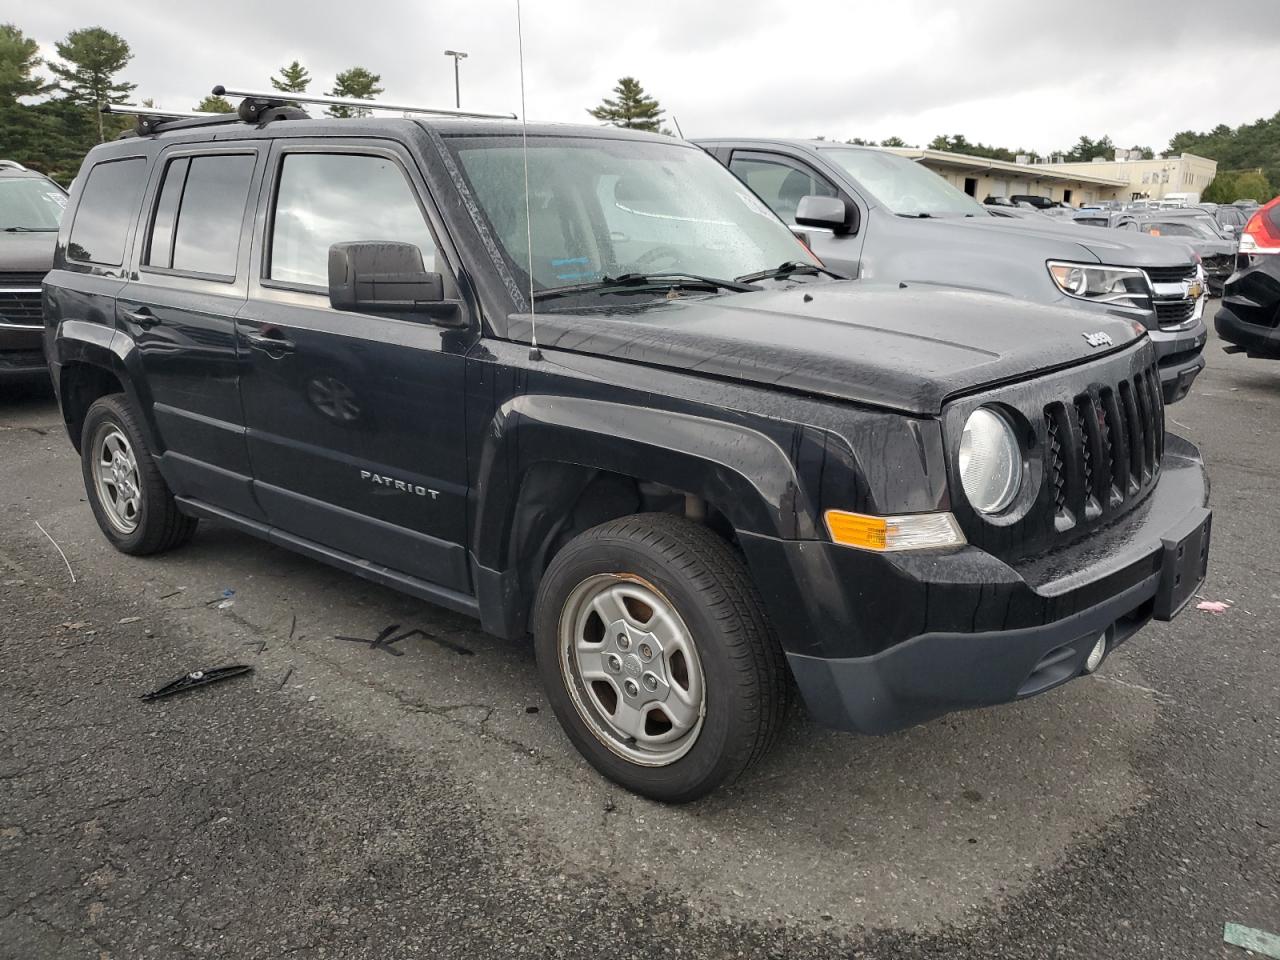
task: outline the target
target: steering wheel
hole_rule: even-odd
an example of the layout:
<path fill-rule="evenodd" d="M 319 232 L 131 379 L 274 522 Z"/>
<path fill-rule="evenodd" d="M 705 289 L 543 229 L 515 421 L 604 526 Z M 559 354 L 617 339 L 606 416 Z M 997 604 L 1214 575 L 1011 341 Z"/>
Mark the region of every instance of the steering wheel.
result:
<path fill-rule="evenodd" d="M 680 262 L 684 256 L 683 252 L 672 245 L 664 244 L 652 248 L 636 259 L 634 265 L 640 273 L 654 272 L 654 268 L 662 261 L 669 261 L 668 266 L 674 266 Z"/>

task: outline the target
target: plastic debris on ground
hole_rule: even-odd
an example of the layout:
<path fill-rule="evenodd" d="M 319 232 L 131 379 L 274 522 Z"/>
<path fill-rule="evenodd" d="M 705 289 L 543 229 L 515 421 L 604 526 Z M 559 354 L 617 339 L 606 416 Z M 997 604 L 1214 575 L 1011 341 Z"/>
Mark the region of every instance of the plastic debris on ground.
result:
<path fill-rule="evenodd" d="M 1231 601 L 1210 601 L 1206 600 L 1197 604 L 1196 609 L 1215 614 L 1222 614 L 1227 612 L 1231 607 Z"/>
<path fill-rule="evenodd" d="M 253 672 L 253 666 L 239 664 L 234 664 L 203 670 L 195 670 L 157 689 L 141 695 L 140 699 L 148 702 L 170 696 Z"/>

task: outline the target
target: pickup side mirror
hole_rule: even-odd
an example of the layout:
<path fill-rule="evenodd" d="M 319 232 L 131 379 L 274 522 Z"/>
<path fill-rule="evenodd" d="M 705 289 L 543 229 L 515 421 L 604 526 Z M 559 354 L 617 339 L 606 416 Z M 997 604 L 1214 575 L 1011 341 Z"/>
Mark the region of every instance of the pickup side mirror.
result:
<path fill-rule="evenodd" d="M 336 309 L 357 312 L 415 312 L 427 314 L 442 325 L 455 327 L 461 323 L 461 300 L 445 300 L 443 275 L 426 271 L 420 250 L 415 244 L 384 241 L 362 241 L 332 244 L 329 251 L 328 270 L 330 305 Z"/>
<path fill-rule="evenodd" d="M 796 225 L 802 227 L 813 227 L 830 229 L 836 236 L 858 231 L 859 217 L 857 208 L 838 197 L 808 195 L 800 199 L 795 217 Z"/>

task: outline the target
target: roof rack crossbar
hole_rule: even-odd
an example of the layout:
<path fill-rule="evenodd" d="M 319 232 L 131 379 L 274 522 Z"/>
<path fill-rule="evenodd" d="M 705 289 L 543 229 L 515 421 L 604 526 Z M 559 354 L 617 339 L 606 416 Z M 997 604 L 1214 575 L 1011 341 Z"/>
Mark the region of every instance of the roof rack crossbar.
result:
<path fill-rule="evenodd" d="M 366 110 L 379 109 L 405 113 L 434 115 L 480 119 L 516 119 L 514 112 L 501 114 L 466 111 L 448 108 L 434 108 L 393 104 L 382 101 L 356 98 L 347 98 L 278 91 L 269 92 L 227 88 L 222 85 L 216 85 L 211 92 L 216 96 L 240 97 L 263 105 L 278 106 L 294 104 L 310 104 L 345 107 Z"/>
<path fill-rule="evenodd" d="M 104 114 L 125 115 L 135 117 L 135 133 L 139 136 L 146 136 L 154 134 L 171 125 L 180 126 L 202 126 L 206 124 L 228 123 L 237 119 L 235 113 L 170 110 L 129 104 L 115 104 L 105 103 L 100 108 L 100 112 Z"/>
<path fill-rule="evenodd" d="M 143 117 L 150 117 L 166 119 L 220 117 L 228 116 L 224 113 L 197 111 L 168 110 L 127 104 L 103 104 L 100 111 L 104 114 L 116 114 Z"/>

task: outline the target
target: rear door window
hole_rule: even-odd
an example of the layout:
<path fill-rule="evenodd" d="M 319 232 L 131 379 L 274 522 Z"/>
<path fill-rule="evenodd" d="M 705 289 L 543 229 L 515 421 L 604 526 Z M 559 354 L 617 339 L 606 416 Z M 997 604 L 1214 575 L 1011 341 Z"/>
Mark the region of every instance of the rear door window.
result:
<path fill-rule="evenodd" d="M 216 154 L 174 158 L 167 166 L 154 213 L 145 261 L 148 265 L 183 273 L 231 279 L 235 276 L 244 214 L 256 157 L 252 154 Z"/>
<path fill-rule="evenodd" d="M 99 162 L 89 172 L 74 219 L 67 246 L 67 257 L 72 260 L 108 266 L 120 266 L 123 262 L 129 227 L 136 216 L 144 184 L 146 169 L 145 157 Z"/>
<path fill-rule="evenodd" d="M 288 284 L 316 287 L 328 286 L 328 255 L 331 244 L 358 241 L 392 241 L 416 244 L 421 251 L 426 272 L 435 272 L 435 243 L 407 178 L 396 162 L 387 157 L 352 154 L 300 152 L 284 154 L 272 222 L 268 279 Z"/>

